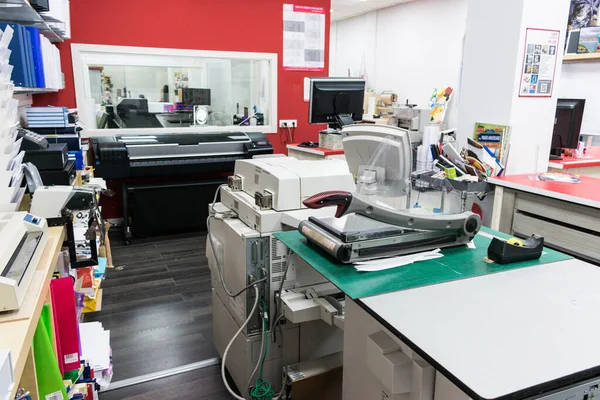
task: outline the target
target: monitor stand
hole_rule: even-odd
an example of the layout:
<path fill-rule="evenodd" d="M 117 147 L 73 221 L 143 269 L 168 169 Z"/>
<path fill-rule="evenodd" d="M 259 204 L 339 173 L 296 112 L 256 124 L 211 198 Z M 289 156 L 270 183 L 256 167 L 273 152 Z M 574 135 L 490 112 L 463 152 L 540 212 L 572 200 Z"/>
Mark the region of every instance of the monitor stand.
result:
<path fill-rule="evenodd" d="M 551 161 L 559 161 L 564 159 L 561 157 L 562 153 L 562 148 L 551 148 L 549 159 Z"/>

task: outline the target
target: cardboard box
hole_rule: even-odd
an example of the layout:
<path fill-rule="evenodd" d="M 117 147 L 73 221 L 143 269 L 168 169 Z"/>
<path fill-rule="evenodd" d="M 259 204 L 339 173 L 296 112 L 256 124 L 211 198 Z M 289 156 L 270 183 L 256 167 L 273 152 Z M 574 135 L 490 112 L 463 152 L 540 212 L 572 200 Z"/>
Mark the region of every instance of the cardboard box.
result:
<path fill-rule="evenodd" d="M 324 357 L 292 365 L 288 367 L 288 378 L 291 383 L 291 392 L 293 400 L 310 400 L 317 399 L 342 400 L 342 390 L 343 372 L 342 368 L 343 360 L 343 353 L 339 352 Z"/>

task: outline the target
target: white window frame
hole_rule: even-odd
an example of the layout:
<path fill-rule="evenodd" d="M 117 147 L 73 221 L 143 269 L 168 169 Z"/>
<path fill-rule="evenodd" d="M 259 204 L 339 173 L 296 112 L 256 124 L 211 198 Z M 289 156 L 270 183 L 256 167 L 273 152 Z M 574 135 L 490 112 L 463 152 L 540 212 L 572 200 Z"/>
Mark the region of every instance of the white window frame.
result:
<path fill-rule="evenodd" d="M 214 132 L 228 132 L 232 131 L 249 132 L 277 133 L 278 129 L 277 116 L 277 85 L 278 59 L 276 53 L 267 53 L 199 50 L 158 48 L 81 44 L 71 44 L 72 62 L 76 101 L 77 106 L 81 120 L 85 123 L 85 118 L 95 113 L 95 109 L 90 111 L 91 99 L 86 99 L 85 93 L 91 93 L 89 67 L 101 65 L 128 66 L 184 67 L 197 67 L 200 59 L 264 60 L 269 61 L 269 111 L 264 125 L 258 126 L 194 126 L 182 128 L 136 128 L 114 129 L 85 129 L 81 132 L 82 137 L 103 136 L 112 136 L 116 134 L 135 135 L 140 134 L 191 133 Z"/>

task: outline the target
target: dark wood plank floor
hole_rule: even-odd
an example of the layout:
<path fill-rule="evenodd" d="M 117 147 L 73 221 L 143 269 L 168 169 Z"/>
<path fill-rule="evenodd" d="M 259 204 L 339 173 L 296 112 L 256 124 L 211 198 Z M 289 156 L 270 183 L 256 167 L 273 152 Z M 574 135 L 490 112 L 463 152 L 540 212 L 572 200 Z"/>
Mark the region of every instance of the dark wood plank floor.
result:
<path fill-rule="evenodd" d="M 226 390 L 221 381 L 220 370 L 220 366 L 214 366 L 190 372 L 137 385 L 100 394 L 100 400 L 176 400 L 183 399 L 206 400 L 229 400 L 233 398 Z"/>
<path fill-rule="evenodd" d="M 103 284 L 102 311 L 86 315 L 85 321 L 101 321 L 105 329 L 111 330 L 111 345 L 113 353 L 114 381 L 130 378 L 212 358 L 218 355 L 212 343 L 212 318 L 210 272 L 205 254 L 206 234 L 187 234 L 134 240 L 131 246 L 124 246 L 118 234 L 111 238 L 114 269 L 108 269 Z M 181 384 L 188 381 L 205 388 L 211 396 L 194 398 L 219 398 L 225 391 L 216 367 L 211 367 L 203 371 L 195 371 L 178 376 L 106 393 L 101 399 L 166 399 L 157 388 Z"/>

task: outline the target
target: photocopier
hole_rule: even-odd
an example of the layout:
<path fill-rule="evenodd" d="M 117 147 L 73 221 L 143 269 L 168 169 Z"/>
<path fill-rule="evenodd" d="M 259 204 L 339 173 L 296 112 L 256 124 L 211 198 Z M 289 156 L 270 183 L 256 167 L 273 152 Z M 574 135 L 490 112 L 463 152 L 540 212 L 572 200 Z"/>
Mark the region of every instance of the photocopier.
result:
<path fill-rule="evenodd" d="M 332 354 L 342 350 L 343 344 L 342 320 L 334 319 L 335 311 L 327 321 L 312 317 L 322 309 L 335 310 L 343 302 L 340 291 L 295 255 L 290 256 L 288 248 L 273 236 L 274 232 L 296 229 L 300 222 L 314 215 L 324 217 L 333 216 L 333 209 L 311 210 L 302 205 L 302 200 L 322 191 L 334 188 L 351 191 L 355 188 L 354 178 L 344 160 L 299 160 L 283 156 L 237 160 L 234 173 L 228 181 L 228 186 L 220 187 L 221 202 L 209 206 L 211 213 L 207 243 L 207 255 L 211 271 L 213 291 L 213 314 L 214 344 L 222 357 L 229 342 L 248 316 L 255 300 L 253 289 L 235 297 L 229 297 L 220 280 L 220 274 L 230 290 L 238 292 L 254 280 L 268 278 L 259 285 L 260 295 L 265 303 L 261 312 L 266 312 L 271 325 L 284 311 L 285 306 L 277 301 L 277 294 L 282 288 L 297 292 L 299 297 L 305 297 L 308 291 L 313 300 L 298 308 L 295 319 L 286 309 L 286 320 L 280 331 L 272 325 L 268 328 L 276 342 L 269 347 L 274 351 L 267 357 L 263 371 L 263 379 L 270 381 L 274 391 L 281 389 L 283 366 Z M 233 343 L 226 360 L 226 366 L 243 396 L 248 396 L 248 382 L 259 357 L 263 321 L 258 313 Z M 330 298 L 330 303 L 318 296 Z"/>

